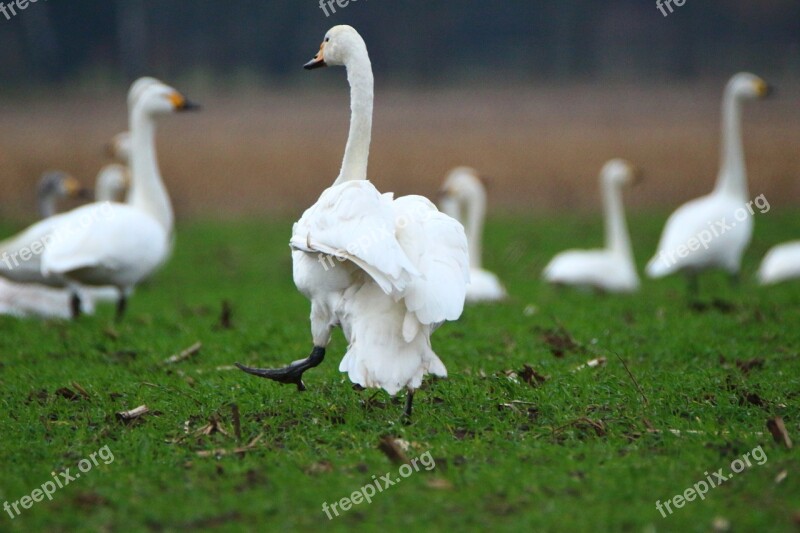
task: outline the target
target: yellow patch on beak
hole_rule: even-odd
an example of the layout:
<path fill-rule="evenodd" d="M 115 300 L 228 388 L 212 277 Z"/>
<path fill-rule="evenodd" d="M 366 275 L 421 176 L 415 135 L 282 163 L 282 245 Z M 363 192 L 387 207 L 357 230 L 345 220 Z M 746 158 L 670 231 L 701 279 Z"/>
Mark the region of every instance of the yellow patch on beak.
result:
<path fill-rule="evenodd" d="M 65 190 L 70 197 L 78 196 L 82 189 L 79 181 L 75 177 L 69 176 L 64 179 L 63 185 Z"/>
<path fill-rule="evenodd" d="M 771 91 L 769 86 L 764 80 L 760 80 L 756 82 L 756 91 L 759 97 L 763 98 L 769 95 Z"/>
<path fill-rule="evenodd" d="M 320 49 L 313 59 L 304 65 L 305 70 L 311 70 L 313 69 L 327 66 L 325 62 L 324 53 L 325 41 L 320 45 Z"/>
<path fill-rule="evenodd" d="M 169 97 L 170 102 L 172 103 L 175 109 L 180 110 L 186 107 L 186 98 L 182 95 L 180 93 L 174 92 Z"/>

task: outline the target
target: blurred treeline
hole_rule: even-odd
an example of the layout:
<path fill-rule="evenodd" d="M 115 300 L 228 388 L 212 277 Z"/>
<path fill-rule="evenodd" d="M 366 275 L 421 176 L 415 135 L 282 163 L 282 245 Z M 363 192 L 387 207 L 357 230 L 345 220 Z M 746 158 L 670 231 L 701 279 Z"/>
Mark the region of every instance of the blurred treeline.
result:
<path fill-rule="evenodd" d="M 350 5 L 327 18 L 315 0 L 40 0 L 8 21 L 0 14 L 0 82 L 7 88 L 64 84 L 87 79 L 120 84 L 144 73 L 172 77 L 202 74 L 217 83 L 290 83 L 299 76 L 299 66 L 313 54 L 326 29 L 335 24 L 353 24 L 366 37 L 373 60 L 385 81 L 437 84 L 504 75 L 504 79 L 556 81 L 582 79 L 690 79 L 748 68 L 772 76 L 800 76 L 800 0 L 689 0 L 666 19 L 650 0 L 350 0 Z"/>

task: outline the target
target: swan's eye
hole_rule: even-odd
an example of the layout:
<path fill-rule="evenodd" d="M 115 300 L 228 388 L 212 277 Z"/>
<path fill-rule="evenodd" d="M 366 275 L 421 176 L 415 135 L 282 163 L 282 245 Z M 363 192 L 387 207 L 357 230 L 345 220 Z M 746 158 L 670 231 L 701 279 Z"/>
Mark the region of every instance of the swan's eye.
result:
<path fill-rule="evenodd" d="M 330 41 L 330 37 L 326 37 L 325 40 L 326 43 Z"/>

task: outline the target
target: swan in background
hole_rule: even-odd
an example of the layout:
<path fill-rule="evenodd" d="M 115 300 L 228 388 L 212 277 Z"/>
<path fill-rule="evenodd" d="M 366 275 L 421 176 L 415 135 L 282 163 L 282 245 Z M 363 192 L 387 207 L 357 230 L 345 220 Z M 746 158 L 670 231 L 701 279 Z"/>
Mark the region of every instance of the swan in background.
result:
<path fill-rule="evenodd" d="M 79 181 L 67 173 L 60 171 L 50 171 L 43 174 L 38 184 L 37 193 L 38 210 L 41 218 L 48 218 L 56 214 L 58 202 L 64 199 L 71 198 L 88 198 L 88 191 L 81 186 Z"/>
<path fill-rule="evenodd" d="M 69 318 L 72 313 L 70 292 L 64 289 L 47 287 L 36 284 L 13 283 L 0 278 L 0 315 L 9 315 L 18 317 L 61 318 Z M 82 188 L 77 180 L 64 172 L 55 171 L 46 173 L 41 177 L 37 192 L 40 216 L 47 219 L 57 213 L 57 201 L 70 197 L 88 197 L 88 191 Z M 98 175 L 95 188 L 95 199 L 99 202 L 115 202 L 119 200 L 127 187 L 127 169 L 121 165 L 106 165 Z M 102 301 L 114 301 L 118 298 L 116 289 L 108 287 L 83 289 L 81 301 L 81 313 L 94 315 L 96 303 Z"/>
<path fill-rule="evenodd" d="M 294 280 L 298 288 L 311 302 L 311 327 L 314 347 L 309 357 L 278 370 L 256 369 L 237 364 L 245 372 L 305 389 L 302 379 L 303 373 L 323 362 L 333 327 L 340 325 L 348 342 L 348 349 L 339 366 L 340 371 L 347 372 L 351 381 L 367 388 L 382 388 L 393 396 L 404 388 L 408 390 L 405 415 L 410 418 L 414 390 L 420 387 L 423 377 L 429 373 L 444 377 L 447 373 L 443 364 L 431 347 L 430 336 L 445 320 L 457 320 L 462 314 L 469 275 L 469 259 L 464 229 L 457 221 L 439 212 L 428 199 L 418 196 L 395 198 L 390 194 L 382 194 L 366 179 L 371 136 L 373 108 L 373 73 L 366 45 L 356 30 L 349 26 L 336 26 L 327 33 L 316 57 L 304 66 L 308 70 L 329 65 L 342 65 L 346 67 L 351 90 L 351 118 L 349 135 L 339 176 L 294 226 L 291 240 Z"/>
<path fill-rule="evenodd" d="M 96 179 L 95 192 L 95 200 L 98 202 L 120 202 L 129 186 L 130 182 L 130 173 L 126 166 L 119 164 L 108 164 L 101 169 Z"/>
<path fill-rule="evenodd" d="M 753 229 L 752 202 L 748 203 L 749 195 L 742 134 L 742 109 L 744 101 L 768 97 L 771 91 L 770 86 L 760 78 L 750 73 L 741 73 L 734 76 L 726 87 L 723 104 L 721 167 L 715 188 L 711 194 L 691 201 L 678 208 L 668 219 L 655 255 L 647 264 L 646 273 L 650 278 L 659 278 L 681 271 L 688 273 L 690 284 L 690 292 L 696 295 L 696 274 L 705 270 L 718 268 L 728 272 L 734 280 L 740 270 L 742 257 L 751 240 Z"/>
<path fill-rule="evenodd" d="M 13 283 L 0 277 L 0 315 L 8 315 L 20 318 L 36 317 L 43 318 L 69 318 L 71 314 L 70 300 L 71 296 L 67 290 L 46 287 L 34 284 Z M 42 218 L 47 218 L 56 214 L 58 201 L 66 198 L 83 196 L 84 191 L 77 180 L 64 172 L 55 171 L 45 173 L 40 180 L 37 191 L 38 209 Z M 93 300 L 87 300 L 83 302 L 82 312 L 93 315 L 94 309 Z"/>
<path fill-rule="evenodd" d="M 760 284 L 765 285 L 770 285 L 794 279 L 800 277 L 800 241 L 793 241 L 772 247 L 768 252 L 763 259 L 758 272 L 758 279 Z"/>
<path fill-rule="evenodd" d="M 636 183 L 640 178 L 640 172 L 628 162 L 621 159 L 614 159 L 605 164 L 600 175 L 600 183 L 603 195 L 605 218 L 605 249 L 586 251 L 580 250 L 565 251 L 553 258 L 543 271 L 543 277 L 549 283 L 593 288 L 612 293 L 634 292 L 639 289 L 640 283 L 636 268 L 623 206 L 622 188 Z"/>
<path fill-rule="evenodd" d="M 468 241 L 470 264 L 470 282 L 467 287 L 466 301 L 473 303 L 504 300 L 507 296 L 507 292 L 496 275 L 482 268 L 482 241 L 487 201 L 485 188 L 477 172 L 470 167 L 458 167 L 449 173 L 442 188 L 439 204 L 440 211 L 454 218 L 464 225 Z"/>
<path fill-rule="evenodd" d="M 160 175 L 155 148 L 156 119 L 161 115 L 198 108 L 176 90 L 159 82 L 150 84 L 141 92 L 130 114 L 130 124 L 132 151 L 132 184 L 129 203 L 96 202 L 39 222 L 16 236 L 0 243 L 0 275 L 14 281 L 69 288 L 72 294 L 72 314 L 77 317 L 81 310 L 80 296 L 83 287 L 113 286 L 118 290 L 117 319 L 124 315 L 127 299 L 136 285 L 151 275 L 168 257 L 172 244 L 173 216 L 170 200 Z"/>

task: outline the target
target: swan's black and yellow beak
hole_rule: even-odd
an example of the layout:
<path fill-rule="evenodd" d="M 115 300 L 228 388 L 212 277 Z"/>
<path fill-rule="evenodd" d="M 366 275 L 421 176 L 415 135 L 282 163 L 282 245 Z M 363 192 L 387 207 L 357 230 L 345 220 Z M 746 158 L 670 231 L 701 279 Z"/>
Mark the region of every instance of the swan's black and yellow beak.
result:
<path fill-rule="evenodd" d="M 172 103 L 176 111 L 180 112 L 197 110 L 201 109 L 201 105 L 188 99 L 179 93 L 176 92 L 169 96 Z"/>
<path fill-rule="evenodd" d="M 312 60 L 305 64 L 303 68 L 307 70 L 311 70 L 319 68 L 326 67 L 327 65 L 324 58 L 324 41 L 320 47 L 319 51 Z"/>
<path fill-rule="evenodd" d="M 758 81 L 756 90 L 759 98 L 767 98 L 773 96 L 775 92 L 774 86 L 768 83 L 763 80 Z"/>

